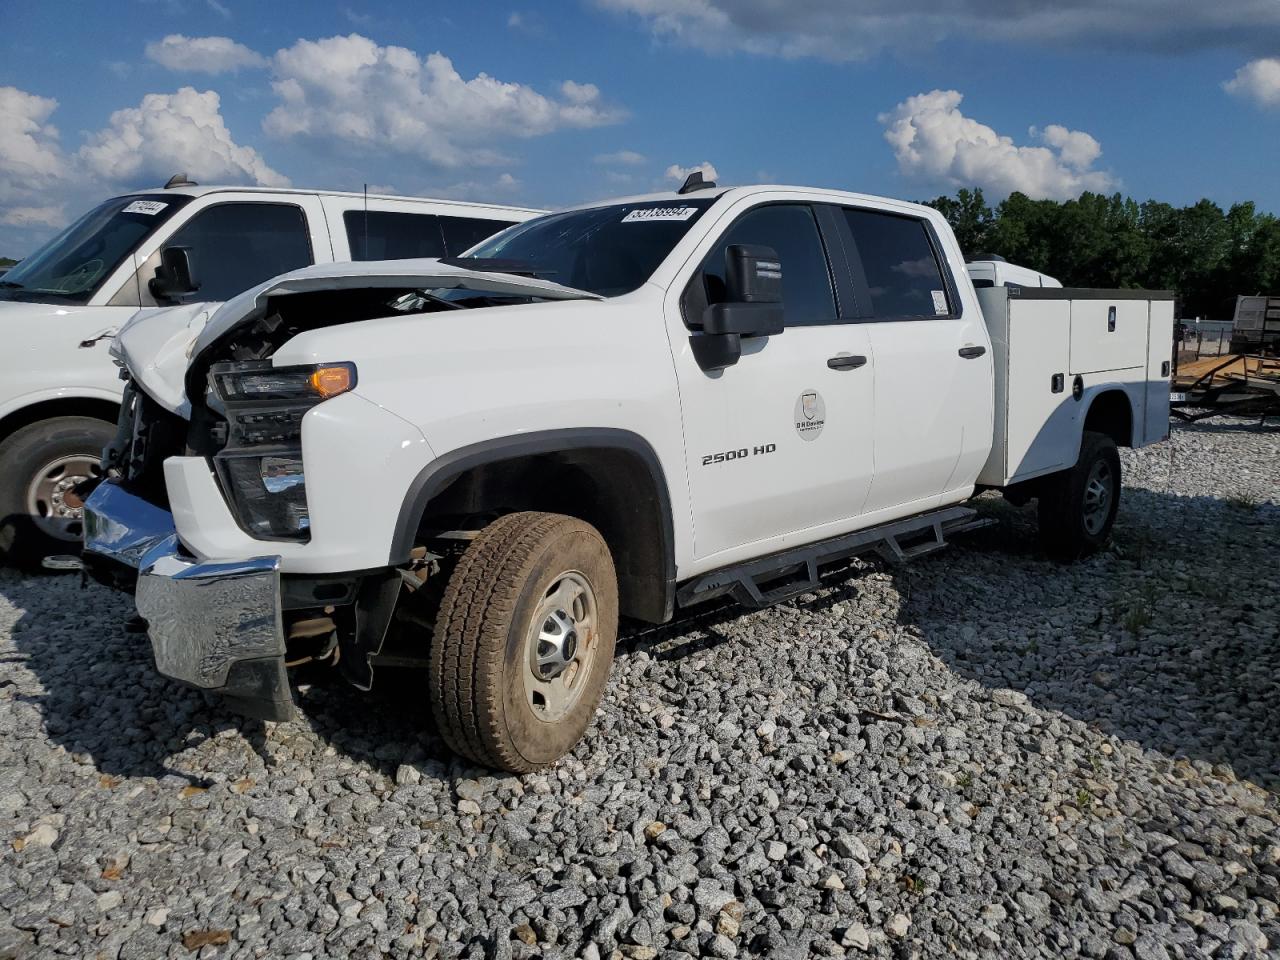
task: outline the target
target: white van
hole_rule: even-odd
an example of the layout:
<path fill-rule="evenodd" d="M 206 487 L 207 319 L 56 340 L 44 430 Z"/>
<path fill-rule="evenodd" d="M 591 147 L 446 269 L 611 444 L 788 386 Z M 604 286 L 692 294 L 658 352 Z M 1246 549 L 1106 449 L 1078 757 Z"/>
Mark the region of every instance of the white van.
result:
<path fill-rule="evenodd" d="M 314 263 L 455 256 L 502 228 L 537 215 L 541 211 L 466 202 L 318 191 L 199 186 L 178 174 L 162 189 L 115 197 L 94 208 L 45 245 L 0 276 L 0 554 L 16 562 L 76 551 L 81 535 L 81 503 L 74 487 L 97 472 L 102 448 L 114 436 L 123 384 L 107 353 L 108 340 L 138 310 L 197 301 L 224 301 L 274 276 Z"/>

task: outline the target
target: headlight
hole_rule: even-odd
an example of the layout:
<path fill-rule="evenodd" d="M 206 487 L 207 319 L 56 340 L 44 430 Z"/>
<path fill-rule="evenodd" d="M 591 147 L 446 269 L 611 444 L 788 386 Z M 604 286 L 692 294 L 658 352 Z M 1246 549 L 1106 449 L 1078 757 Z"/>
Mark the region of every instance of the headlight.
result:
<path fill-rule="evenodd" d="M 302 417 L 315 405 L 354 388 L 357 368 L 348 362 L 308 366 L 274 368 L 269 361 L 218 363 L 209 370 L 210 385 L 220 401 L 227 419 L 227 443 L 213 458 L 224 491 L 242 528 L 256 539 L 308 540 L 310 525 L 301 448 Z"/>
<path fill-rule="evenodd" d="M 269 361 L 217 364 L 210 370 L 215 391 L 224 402 L 271 400 L 324 400 L 351 390 L 356 385 L 356 370 L 354 364 L 346 363 L 278 368 L 272 367 Z"/>

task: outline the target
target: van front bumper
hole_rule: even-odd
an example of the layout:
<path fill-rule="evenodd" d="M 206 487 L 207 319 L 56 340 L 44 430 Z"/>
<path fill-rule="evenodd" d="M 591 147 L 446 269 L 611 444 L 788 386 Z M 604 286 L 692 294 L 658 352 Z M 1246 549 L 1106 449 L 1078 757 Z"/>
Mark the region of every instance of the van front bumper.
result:
<path fill-rule="evenodd" d="M 292 719 L 294 711 L 285 668 L 285 643 L 282 622 L 279 556 L 267 556 L 235 561 L 199 561 L 186 554 L 179 543 L 171 513 L 123 489 L 117 482 L 105 481 L 84 502 L 85 565 L 100 578 L 104 568 L 117 583 L 120 572 L 136 574 L 135 601 L 139 615 L 146 620 L 156 666 L 160 674 L 223 697 L 234 711 L 256 718 L 280 721 Z"/>

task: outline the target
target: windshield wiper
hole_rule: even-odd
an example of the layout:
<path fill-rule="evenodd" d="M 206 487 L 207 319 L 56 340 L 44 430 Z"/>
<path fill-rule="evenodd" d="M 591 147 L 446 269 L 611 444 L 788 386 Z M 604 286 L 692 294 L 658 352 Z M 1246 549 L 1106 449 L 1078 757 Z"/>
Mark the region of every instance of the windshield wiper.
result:
<path fill-rule="evenodd" d="M 540 268 L 526 261 L 504 258 L 460 257 L 445 257 L 438 260 L 443 264 L 456 267 L 494 273 L 500 273 L 535 278 L 555 275 L 559 271 Z"/>
<path fill-rule="evenodd" d="M 0 287 L 14 289 L 18 289 L 23 288 L 24 285 L 18 282 L 0 279 Z"/>

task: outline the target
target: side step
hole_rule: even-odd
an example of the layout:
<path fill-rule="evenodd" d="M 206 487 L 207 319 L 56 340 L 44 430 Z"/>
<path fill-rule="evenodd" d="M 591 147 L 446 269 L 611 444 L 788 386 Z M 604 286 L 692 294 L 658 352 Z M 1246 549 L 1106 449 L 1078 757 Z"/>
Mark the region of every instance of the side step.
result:
<path fill-rule="evenodd" d="M 686 607 L 729 594 L 740 604 L 751 607 L 766 607 L 818 588 L 823 566 L 873 551 L 890 563 L 900 563 L 932 553 L 946 546 L 946 535 L 991 526 L 995 520 L 981 517 L 971 508 L 953 506 L 829 539 L 702 575 L 682 585 L 677 592 L 678 605 Z"/>

